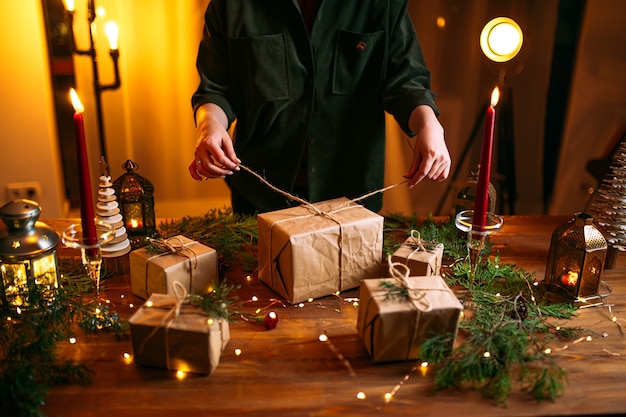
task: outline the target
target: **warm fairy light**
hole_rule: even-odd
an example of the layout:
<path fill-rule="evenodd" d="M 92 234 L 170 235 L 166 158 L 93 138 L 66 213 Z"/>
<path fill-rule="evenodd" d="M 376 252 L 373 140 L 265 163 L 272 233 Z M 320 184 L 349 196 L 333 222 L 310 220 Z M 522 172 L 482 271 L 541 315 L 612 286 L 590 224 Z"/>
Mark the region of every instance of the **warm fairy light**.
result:
<path fill-rule="evenodd" d="M 340 291 L 336 291 L 335 294 L 337 296 L 341 295 L 340 294 Z"/>
<path fill-rule="evenodd" d="M 544 351 L 545 354 L 548 355 L 552 353 L 552 350 L 550 348 L 546 348 Z"/>
<path fill-rule="evenodd" d="M 611 321 L 613 322 L 617 322 L 617 317 L 616 316 L 612 316 Z"/>
<path fill-rule="evenodd" d="M 134 308 L 134 304 L 132 303 L 130 303 L 129 306 L 131 309 Z"/>
<path fill-rule="evenodd" d="M 365 393 L 361 391 L 362 392 L 358 392 L 356 396 L 358 400 L 359 399 L 362 400 L 366 399 L 366 395 Z"/>
<path fill-rule="evenodd" d="M 538 286 L 539 284 L 539 282 L 538 281 L 534 281 L 533 284 L 534 286 Z"/>
<path fill-rule="evenodd" d="M 354 301 L 352 305 L 354 306 L 352 307 L 358 308 L 359 304 L 359 303 L 358 301 Z"/>
<path fill-rule="evenodd" d="M 592 342 L 592 337 L 591 336 L 587 336 L 586 339 L 586 341 L 590 342 L 591 340 Z"/>
<path fill-rule="evenodd" d="M 488 352 L 484 352 L 483 355 L 484 358 L 490 358 L 491 356 L 490 352 L 486 351 Z"/>
<path fill-rule="evenodd" d="M 308 303 L 313 302 L 314 299 L 312 298 L 308 298 L 308 300 L 306 301 L 310 302 Z"/>
<path fill-rule="evenodd" d="M 436 24 L 438 28 L 443 29 L 446 25 L 446 20 L 444 17 L 440 16 L 436 18 Z"/>
<path fill-rule="evenodd" d="M 131 364 L 132 362 L 132 357 L 129 353 L 125 352 L 123 354 L 123 359 L 125 364 Z"/>
<path fill-rule="evenodd" d="M 325 334 L 321 334 L 318 338 L 318 339 L 320 342 L 324 342 L 328 341 L 328 336 Z"/>
<path fill-rule="evenodd" d="M 17 307 L 16 311 L 18 315 L 21 315 L 21 308 L 19 307 Z"/>
<path fill-rule="evenodd" d="M 147 301 L 145 304 L 146 307 L 153 307 L 154 303 L 151 301 Z"/>
<path fill-rule="evenodd" d="M 256 315 L 257 314 L 260 313 L 262 309 L 259 308 L 255 310 Z"/>
<path fill-rule="evenodd" d="M 386 393 L 384 396 L 384 399 L 386 403 L 390 402 L 393 397 L 394 396 L 390 393 Z"/>
<path fill-rule="evenodd" d="M 234 351 L 234 352 L 236 356 L 240 356 L 242 354 L 242 350 L 238 348 L 237 347 Z"/>
<path fill-rule="evenodd" d="M 75 111 L 75 112 L 79 113 L 83 113 L 84 111 L 84 107 L 81 102 L 74 88 L 70 88 L 70 95 L 72 104 Z"/>
<path fill-rule="evenodd" d="M 97 307 L 94 311 L 95 314 L 97 315 L 101 313 L 101 310 L 98 308 Z"/>
<path fill-rule="evenodd" d="M 75 344 L 77 341 L 78 340 L 74 337 L 70 337 L 69 339 L 69 343 L 71 344 Z"/>
<path fill-rule="evenodd" d="M 123 354 L 124 359 L 130 359 L 130 354 L 126 352 Z"/>
<path fill-rule="evenodd" d="M 212 326 L 214 322 L 215 321 L 211 318 L 210 317 L 207 321 L 207 325 L 210 326 Z"/>
<path fill-rule="evenodd" d="M 430 364 L 426 361 L 425 361 L 421 363 L 420 366 L 422 368 L 427 368 L 429 365 Z"/>
<path fill-rule="evenodd" d="M 176 377 L 180 380 L 182 380 L 185 376 L 185 372 L 181 370 L 178 370 L 176 373 Z"/>
<path fill-rule="evenodd" d="M 561 328 L 558 324 L 555 328 L 555 330 L 559 331 Z"/>
<path fill-rule="evenodd" d="M 258 297 L 256 296 L 252 296 L 251 299 L 252 302 L 254 302 L 258 301 Z"/>
<path fill-rule="evenodd" d="M 496 297 L 500 297 L 501 295 L 499 292 L 495 294 Z"/>
<path fill-rule="evenodd" d="M 299 303 L 297 307 L 302 308 L 304 307 L 304 303 Z"/>
<path fill-rule="evenodd" d="M 105 303 L 109 304 L 112 302 L 108 299 L 104 301 L 106 302 Z"/>

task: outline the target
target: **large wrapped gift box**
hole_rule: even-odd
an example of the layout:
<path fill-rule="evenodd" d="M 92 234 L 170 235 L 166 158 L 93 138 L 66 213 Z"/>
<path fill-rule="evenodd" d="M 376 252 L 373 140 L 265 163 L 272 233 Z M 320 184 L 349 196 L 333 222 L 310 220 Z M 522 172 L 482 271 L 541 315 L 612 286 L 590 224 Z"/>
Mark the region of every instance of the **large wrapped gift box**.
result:
<path fill-rule="evenodd" d="M 382 260 L 383 230 L 383 217 L 346 198 L 339 198 L 309 205 L 304 205 L 258 215 L 259 267 L 259 278 L 290 303 L 296 303 L 333 294 L 359 286 L 363 278 L 379 277 Z"/>
<path fill-rule="evenodd" d="M 372 362 L 383 362 L 419 359 L 422 344 L 430 337 L 450 333 L 456 337 L 462 305 L 449 288 L 441 276 L 407 277 L 402 282 L 396 278 L 372 279 L 364 280 L 360 288 L 360 299 L 357 323 L 357 328 Z M 380 285 L 385 281 L 404 286 L 409 290 L 410 298 L 389 297 L 389 290 Z"/>
<path fill-rule="evenodd" d="M 174 283 L 179 282 L 189 294 L 206 293 L 218 283 L 218 268 L 217 253 L 214 249 L 181 235 L 163 240 L 154 241 L 152 248 L 160 248 L 160 253 L 146 247 L 132 251 L 129 256 L 132 293 L 137 296 L 146 299 L 153 293 L 164 294 L 175 294 Z"/>
<path fill-rule="evenodd" d="M 410 269 L 410 276 L 416 277 L 421 276 L 439 275 L 441 269 L 444 247 L 442 243 L 426 242 L 420 238 L 418 233 L 412 231 L 411 236 L 407 238 L 397 250 L 392 254 L 391 261 L 404 264 Z"/>
<path fill-rule="evenodd" d="M 228 320 L 221 318 L 212 318 L 199 307 L 183 303 L 179 305 L 181 301 L 176 295 L 152 294 L 146 302 L 133 314 L 129 320 L 134 360 L 136 364 L 164 369 L 205 374 L 211 374 L 218 365 L 223 351 L 230 338 Z"/>

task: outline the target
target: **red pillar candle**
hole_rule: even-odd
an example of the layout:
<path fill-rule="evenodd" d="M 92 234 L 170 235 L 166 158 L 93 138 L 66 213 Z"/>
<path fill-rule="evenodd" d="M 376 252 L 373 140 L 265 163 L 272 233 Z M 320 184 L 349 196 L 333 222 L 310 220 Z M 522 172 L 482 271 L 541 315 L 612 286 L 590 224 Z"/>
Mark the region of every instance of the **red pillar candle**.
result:
<path fill-rule="evenodd" d="M 95 223 L 95 219 L 90 176 L 85 137 L 83 119 L 83 114 L 84 108 L 74 89 L 70 89 L 70 94 L 75 112 L 73 116 L 76 137 L 77 151 L 77 156 L 79 167 L 79 171 L 78 176 L 81 194 L 80 205 L 84 244 L 95 245 L 98 238 Z"/>
<path fill-rule="evenodd" d="M 492 93 L 490 106 L 487 110 L 480 162 L 480 166 L 475 198 L 474 203 L 474 210 L 472 222 L 472 230 L 480 232 L 485 231 L 488 200 L 488 191 L 490 180 L 491 163 L 494 134 L 495 119 L 496 113 L 495 108 L 499 99 L 499 90 L 496 86 Z"/>

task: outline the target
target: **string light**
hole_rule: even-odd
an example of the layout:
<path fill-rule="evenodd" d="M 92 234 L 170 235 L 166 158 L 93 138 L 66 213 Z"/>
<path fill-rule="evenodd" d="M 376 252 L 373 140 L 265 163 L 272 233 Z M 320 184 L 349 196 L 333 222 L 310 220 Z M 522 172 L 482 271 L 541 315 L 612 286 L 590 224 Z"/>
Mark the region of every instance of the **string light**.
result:
<path fill-rule="evenodd" d="M 185 372 L 181 370 L 178 370 L 176 373 L 176 377 L 180 380 L 184 379 L 185 375 Z"/>
<path fill-rule="evenodd" d="M 242 354 L 242 350 L 238 348 L 234 349 L 234 352 L 235 356 L 240 356 Z"/>
<path fill-rule="evenodd" d="M 409 379 L 412 373 L 417 370 L 417 366 L 414 366 L 403 378 L 403 379 L 396 384 L 391 391 L 384 395 L 384 399 L 385 403 L 389 403 L 395 396 L 400 389 Z M 428 362 L 422 362 L 420 365 L 420 369 L 424 369 L 428 366 Z M 423 365 L 426 364 L 426 366 Z"/>
<path fill-rule="evenodd" d="M 75 344 L 77 341 L 78 340 L 74 337 L 70 337 L 69 339 L 69 343 L 71 344 Z"/>
<path fill-rule="evenodd" d="M 365 393 L 361 391 L 362 392 L 358 392 L 356 396 L 358 400 L 359 399 L 362 400 L 366 399 L 366 395 Z"/>
<path fill-rule="evenodd" d="M 329 348 L 344 365 L 348 370 L 351 376 L 355 376 L 356 375 L 351 365 L 347 359 L 342 355 L 334 345 L 326 334 L 322 333 L 318 338 L 319 342 L 326 342 Z"/>

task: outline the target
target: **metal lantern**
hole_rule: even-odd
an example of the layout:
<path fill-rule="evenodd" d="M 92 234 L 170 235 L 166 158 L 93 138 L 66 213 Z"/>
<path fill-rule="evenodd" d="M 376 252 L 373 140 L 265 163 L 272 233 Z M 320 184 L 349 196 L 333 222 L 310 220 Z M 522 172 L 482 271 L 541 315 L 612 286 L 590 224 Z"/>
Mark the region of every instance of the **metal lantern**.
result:
<path fill-rule="evenodd" d="M 556 302 L 578 302 L 582 303 L 599 298 L 598 289 L 607 251 L 607 243 L 603 235 L 593 224 L 593 219 L 590 215 L 578 212 L 572 220 L 556 228 L 552 235 L 546 272 L 545 283 L 547 287 L 546 298 Z"/>
<path fill-rule="evenodd" d="M 153 192 L 154 188 L 150 181 L 135 172 L 139 166 L 130 160 L 128 160 L 121 166 L 126 172 L 113 182 L 113 187 L 120 204 L 120 208 L 126 230 L 130 237 L 149 237 L 155 235 L 156 229 Z"/>
<path fill-rule="evenodd" d="M 12 201 L 0 207 L 0 217 L 7 228 L 0 229 L 0 304 L 18 306 L 28 305 L 34 303 L 34 289 L 43 301 L 50 300 L 54 297 L 59 284 L 59 278 L 58 259 L 56 251 L 59 241 L 59 236 L 54 230 L 38 220 L 41 210 L 40 206 L 34 201 L 21 199 Z"/>

